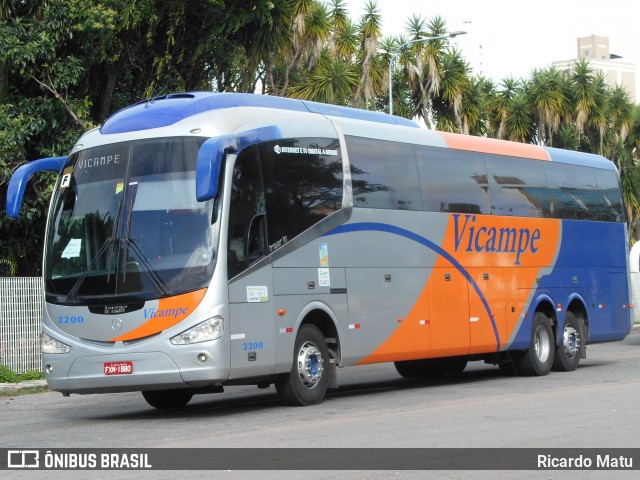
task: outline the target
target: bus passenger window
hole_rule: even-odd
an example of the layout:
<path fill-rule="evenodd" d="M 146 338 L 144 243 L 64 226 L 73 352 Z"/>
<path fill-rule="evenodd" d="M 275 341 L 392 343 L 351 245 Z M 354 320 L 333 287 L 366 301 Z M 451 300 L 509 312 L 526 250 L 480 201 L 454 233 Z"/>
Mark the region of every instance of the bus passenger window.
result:
<path fill-rule="evenodd" d="M 484 162 L 481 154 L 445 148 L 421 146 L 416 146 L 416 155 L 425 211 L 440 212 L 478 214 L 490 214 L 487 175 Z"/>
<path fill-rule="evenodd" d="M 551 162 L 545 162 L 544 167 L 551 200 L 552 216 L 556 218 L 585 220 L 597 218 L 591 218 L 597 209 L 597 198 L 596 179 L 592 168 Z"/>
<path fill-rule="evenodd" d="M 546 180 L 543 168 L 543 161 L 496 155 L 485 154 L 485 160 L 487 171 L 492 214 L 497 215 L 532 217 L 550 217 L 550 208 Z"/>
<path fill-rule="evenodd" d="M 351 167 L 354 206 L 366 208 L 394 209 L 401 210 L 422 210 L 422 202 L 414 151 L 411 145 L 403 143 L 347 136 L 346 139 Z"/>

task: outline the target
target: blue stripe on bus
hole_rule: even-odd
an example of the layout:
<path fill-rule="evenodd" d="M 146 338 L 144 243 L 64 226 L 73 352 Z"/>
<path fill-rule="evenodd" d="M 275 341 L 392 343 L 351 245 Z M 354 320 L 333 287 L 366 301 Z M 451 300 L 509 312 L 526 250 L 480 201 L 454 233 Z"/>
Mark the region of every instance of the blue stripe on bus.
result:
<path fill-rule="evenodd" d="M 481 300 L 491 322 L 497 345 L 496 351 L 500 351 L 500 340 L 499 333 L 490 309 L 488 302 L 475 281 L 458 261 L 445 250 L 435 243 L 426 238 L 408 230 L 392 225 L 374 222 L 362 222 L 360 223 L 344 224 L 328 232 L 324 236 L 353 232 L 370 231 L 379 231 L 401 236 L 416 242 L 432 250 L 443 257 L 457 269 L 467 280 L 471 284 Z"/>
<path fill-rule="evenodd" d="M 115 134 L 170 126 L 188 117 L 209 111 L 237 107 L 256 107 L 321 114 L 381 123 L 420 128 L 414 121 L 380 112 L 375 112 L 346 107 L 265 95 L 234 93 L 188 92 L 157 97 L 133 105 L 117 112 L 107 119 L 100 129 L 101 134 Z"/>

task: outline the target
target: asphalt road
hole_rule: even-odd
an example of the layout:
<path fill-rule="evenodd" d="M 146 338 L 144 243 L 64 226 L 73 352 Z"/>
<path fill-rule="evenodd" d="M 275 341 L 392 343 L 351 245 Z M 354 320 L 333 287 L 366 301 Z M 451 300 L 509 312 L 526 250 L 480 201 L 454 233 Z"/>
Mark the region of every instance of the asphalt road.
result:
<path fill-rule="evenodd" d="M 549 376 L 533 378 L 504 376 L 498 368 L 478 363 L 471 363 L 461 376 L 426 382 L 409 381 L 400 377 L 391 364 L 347 368 L 339 370 L 340 388 L 330 392 L 322 404 L 311 407 L 287 407 L 280 404 L 273 387 L 263 390 L 252 387 L 228 387 L 225 393 L 196 396 L 184 411 L 169 412 L 152 409 L 138 393 L 94 395 L 64 397 L 56 392 L 0 398 L 0 448 L 143 448 L 204 447 L 353 448 L 516 447 L 549 448 L 640 448 L 640 330 L 636 329 L 622 342 L 589 346 L 586 358 L 575 372 L 565 373 L 552 372 Z M 605 472 L 474 472 L 462 471 L 430 472 L 401 471 L 387 472 L 366 471 L 366 465 L 361 465 L 362 470 L 301 472 L 254 472 L 249 476 L 263 478 L 601 478 Z M 47 478 L 122 478 L 122 472 L 47 472 Z M 248 478 L 243 472 L 200 472 L 190 472 L 193 478 Z M 132 478 L 175 478 L 176 472 L 133 472 Z M 607 478 L 636 478 L 637 472 L 607 472 Z M 26 478 L 37 473 L 8 472 L 16 478 Z"/>

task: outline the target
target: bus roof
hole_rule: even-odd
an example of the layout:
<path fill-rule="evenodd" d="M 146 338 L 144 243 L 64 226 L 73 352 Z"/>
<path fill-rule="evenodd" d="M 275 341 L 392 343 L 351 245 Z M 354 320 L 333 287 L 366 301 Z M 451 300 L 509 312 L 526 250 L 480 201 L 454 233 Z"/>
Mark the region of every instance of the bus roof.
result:
<path fill-rule="evenodd" d="M 263 108 L 333 117 L 343 128 L 344 133 L 364 137 L 436 146 L 447 148 L 541 160 L 615 170 L 615 164 L 602 156 L 541 146 L 474 136 L 421 129 L 414 121 L 384 113 L 295 99 L 265 95 L 240 93 L 188 92 L 167 95 L 145 100 L 117 112 L 107 119 L 99 131 L 102 135 L 122 134 L 171 126 L 195 115 L 239 107 Z M 278 123 L 276 116 L 267 114 L 265 118 Z"/>
<path fill-rule="evenodd" d="M 330 116 L 357 119 L 365 121 L 420 128 L 415 122 L 402 118 L 383 113 L 289 98 L 253 94 L 231 93 L 191 92 L 162 96 L 143 101 L 121 110 L 109 117 L 100 129 L 101 134 L 115 134 L 164 127 L 174 124 L 188 117 L 208 111 L 236 107 L 257 107 L 315 113 Z"/>

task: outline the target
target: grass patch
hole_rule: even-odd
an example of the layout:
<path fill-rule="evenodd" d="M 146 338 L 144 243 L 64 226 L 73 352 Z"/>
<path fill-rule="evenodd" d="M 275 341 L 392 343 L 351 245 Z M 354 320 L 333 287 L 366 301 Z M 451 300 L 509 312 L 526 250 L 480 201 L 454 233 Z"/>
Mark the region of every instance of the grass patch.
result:
<path fill-rule="evenodd" d="M 0 390 L 0 398 L 14 397 L 17 396 L 41 393 L 49 391 L 47 385 L 41 386 L 29 387 L 13 389 Z"/>
<path fill-rule="evenodd" d="M 23 381 L 38 380 L 44 378 L 44 373 L 39 371 L 27 371 L 21 374 L 16 373 L 4 365 L 0 365 L 0 383 L 18 383 Z"/>

